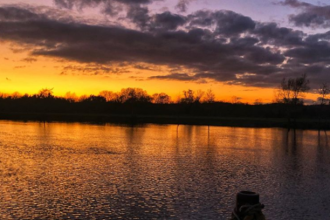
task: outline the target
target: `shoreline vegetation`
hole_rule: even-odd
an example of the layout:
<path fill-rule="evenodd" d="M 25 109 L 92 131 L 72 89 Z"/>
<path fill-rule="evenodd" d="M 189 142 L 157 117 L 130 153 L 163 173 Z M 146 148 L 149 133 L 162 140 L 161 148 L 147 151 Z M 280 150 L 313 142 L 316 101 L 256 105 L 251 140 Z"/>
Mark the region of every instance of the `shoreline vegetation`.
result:
<path fill-rule="evenodd" d="M 260 118 L 238 117 L 218 117 L 196 116 L 181 116 L 159 115 L 135 115 L 113 114 L 105 114 L 81 113 L 77 114 L 67 113 L 10 113 L 0 112 L 0 120 L 24 121 L 55 122 L 72 122 L 95 123 L 109 123 L 133 125 L 144 124 L 164 124 L 187 125 L 219 126 L 236 127 L 274 128 L 276 127 L 281 128 L 293 128 L 288 126 L 288 120 L 285 118 Z M 321 125 L 319 120 L 315 118 L 313 119 L 305 119 L 301 118 L 296 120 L 294 128 L 299 129 L 324 130 L 330 130 L 330 119 L 322 120 Z"/>
<path fill-rule="evenodd" d="M 77 122 L 137 124 L 153 123 L 158 124 L 177 124 L 216 126 L 249 127 L 277 127 L 291 129 L 307 129 L 330 130 L 330 101 L 327 97 L 330 92 L 330 88 L 325 82 L 319 90 L 320 98 L 320 104 L 310 105 L 304 105 L 302 97 L 304 92 L 309 90 L 309 81 L 304 73 L 302 77 L 283 79 L 278 90 L 276 90 L 276 103 L 264 104 L 257 102 L 253 105 L 241 103 L 237 97 L 233 99 L 232 103 L 216 101 L 212 89 L 206 92 L 189 90 L 183 91 L 183 96 L 178 98 L 176 102 L 172 101 L 170 96 L 164 93 L 149 95 L 145 90 L 138 88 L 126 88 L 117 93 L 109 91 L 102 91 L 98 96 L 92 95 L 79 98 L 70 93 L 63 97 L 57 97 L 53 95 L 53 89 L 41 89 L 38 94 L 30 95 L 20 95 L 16 93 L 9 95 L 0 94 L 0 120 L 7 120 L 38 121 L 46 122 L 54 121 Z"/>

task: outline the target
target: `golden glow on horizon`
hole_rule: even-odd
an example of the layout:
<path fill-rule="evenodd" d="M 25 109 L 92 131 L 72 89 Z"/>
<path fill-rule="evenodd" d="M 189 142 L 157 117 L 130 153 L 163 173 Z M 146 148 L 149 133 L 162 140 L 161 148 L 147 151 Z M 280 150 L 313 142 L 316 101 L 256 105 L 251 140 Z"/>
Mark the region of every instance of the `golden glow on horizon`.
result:
<path fill-rule="evenodd" d="M 181 95 L 183 90 L 191 89 L 195 91 L 212 89 L 216 96 L 216 100 L 231 102 L 234 96 L 238 97 L 240 102 L 247 103 L 253 103 L 258 99 L 259 102 L 268 103 L 274 99 L 274 89 L 268 88 L 258 88 L 233 85 L 229 85 L 212 81 L 206 83 L 202 83 L 168 80 L 148 80 L 147 77 L 158 75 L 165 75 L 170 73 L 170 69 L 165 66 L 150 66 L 153 68 L 143 70 L 128 66 L 121 70 L 122 73 L 113 73 L 111 69 L 109 72 L 100 70 L 98 75 L 93 74 L 94 68 L 99 66 L 95 64 L 87 65 L 69 61 L 58 60 L 51 58 L 40 57 L 35 57 L 36 61 L 23 61 L 30 56 L 27 52 L 23 52 L 15 53 L 9 48 L 10 44 L 1 44 L 0 49 L 0 92 L 10 94 L 15 92 L 33 94 L 37 93 L 41 88 L 54 88 L 54 95 L 59 96 L 64 96 L 68 92 L 74 93 L 79 96 L 84 95 L 99 94 L 100 91 L 107 90 L 118 92 L 123 88 L 132 87 L 145 89 L 151 95 L 155 93 L 165 92 L 171 96 L 174 101 Z M 124 67 L 114 66 L 104 66 L 107 68 L 113 68 L 114 71 Z M 307 98 L 314 99 L 318 98 L 316 94 L 308 94 Z M 75 67 L 67 70 L 65 75 L 61 75 L 65 67 Z M 91 68 L 90 72 L 81 71 L 86 67 Z"/>

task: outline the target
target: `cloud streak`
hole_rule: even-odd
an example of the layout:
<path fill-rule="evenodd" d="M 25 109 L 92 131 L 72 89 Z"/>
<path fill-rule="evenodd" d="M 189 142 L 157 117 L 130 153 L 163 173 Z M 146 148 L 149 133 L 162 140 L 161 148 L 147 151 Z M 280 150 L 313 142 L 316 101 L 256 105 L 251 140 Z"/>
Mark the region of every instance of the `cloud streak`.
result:
<path fill-rule="evenodd" d="M 319 27 L 326 28 L 330 27 L 330 5 L 325 5 L 319 6 L 304 2 L 303 2 L 296 0 L 286 0 L 280 3 L 283 5 L 288 6 L 301 10 L 302 11 L 297 14 L 293 14 L 289 16 L 289 20 L 297 26 L 304 27 L 302 26 L 309 27 Z"/>

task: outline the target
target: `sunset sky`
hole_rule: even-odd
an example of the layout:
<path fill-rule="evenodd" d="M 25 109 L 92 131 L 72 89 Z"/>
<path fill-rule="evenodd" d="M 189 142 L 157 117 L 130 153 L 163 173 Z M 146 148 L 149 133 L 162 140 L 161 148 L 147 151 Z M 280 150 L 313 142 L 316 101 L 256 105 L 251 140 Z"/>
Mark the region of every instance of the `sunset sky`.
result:
<path fill-rule="evenodd" d="M 54 94 L 61 96 L 68 92 L 74 92 L 78 95 L 89 94 L 97 94 L 103 90 L 119 91 L 123 88 L 136 87 L 145 89 L 150 94 L 164 92 L 176 98 L 183 90 L 190 89 L 214 90 L 218 100 L 230 100 L 232 96 L 240 97 L 243 102 L 253 102 L 257 99 L 270 103 L 274 97 L 274 90 L 283 78 L 296 77 L 306 73 L 313 89 L 317 89 L 321 83 L 330 82 L 330 3 L 326 0 L 308 1 L 286 0 L 101 0 L 0 0 L 0 93 L 36 93 L 42 88 L 54 88 Z M 317 99 L 312 89 L 305 99 Z"/>

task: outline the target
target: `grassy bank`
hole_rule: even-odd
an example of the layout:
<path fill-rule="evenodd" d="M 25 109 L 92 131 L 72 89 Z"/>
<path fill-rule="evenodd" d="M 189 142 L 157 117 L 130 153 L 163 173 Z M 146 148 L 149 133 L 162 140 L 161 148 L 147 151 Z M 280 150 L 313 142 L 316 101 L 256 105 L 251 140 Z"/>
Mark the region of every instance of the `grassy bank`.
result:
<path fill-rule="evenodd" d="M 196 125 L 228 126 L 237 127 L 275 127 L 288 128 L 288 121 L 284 118 L 266 118 L 220 117 L 179 116 L 164 116 L 130 115 L 108 114 L 75 114 L 53 113 L 0 113 L 0 119 L 3 120 L 36 121 L 59 122 L 80 122 L 103 123 L 141 124 L 149 123 L 162 124 L 173 124 Z M 330 130 L 330 120 L 322 120 L 321 123 L 316 119 L 296 119 L 295 128 L 300 129 L 325 129 Z"/>

